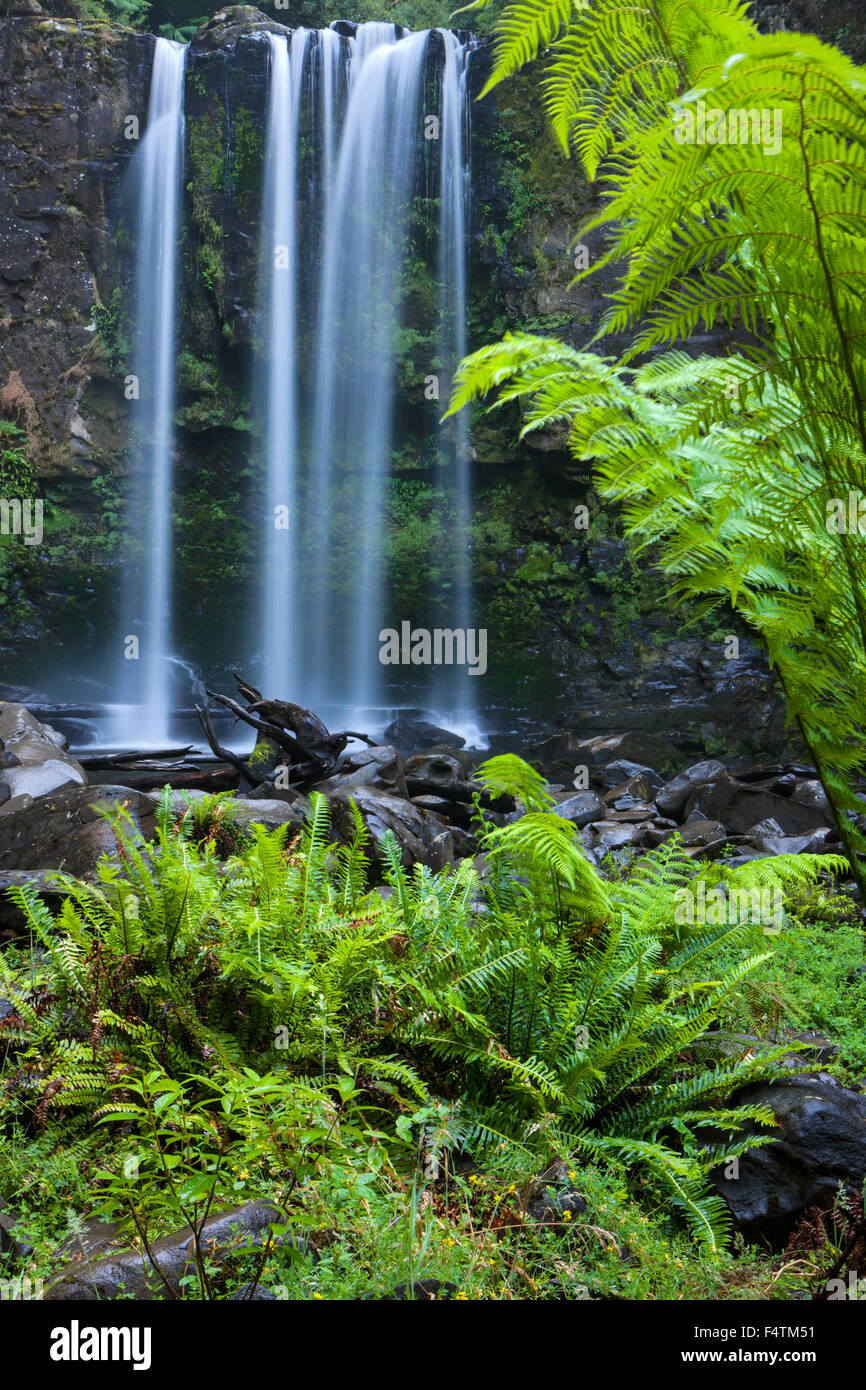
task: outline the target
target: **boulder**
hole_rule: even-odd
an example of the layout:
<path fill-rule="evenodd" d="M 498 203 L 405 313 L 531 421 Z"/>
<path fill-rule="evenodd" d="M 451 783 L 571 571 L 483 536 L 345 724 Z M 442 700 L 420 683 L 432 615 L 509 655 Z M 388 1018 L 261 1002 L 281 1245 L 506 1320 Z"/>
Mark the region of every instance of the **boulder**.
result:
<path fill-rule="evenodd" d="M 655 816 L 652 821 L 641 825 L 642 842 L 654 849 L 668 837 L 669 832 L 676 829 L 676 822 L 668 818 Z"/>
<path fill-rule="evenodd" d="M 50 882 L 51 870 L 2 870 L 0 874 L 0 936 L 8 934 L 16 935 L 26 928 L 26 919 L 7 895 L 7 890 L 12 887 L 31 886 L 40 892 L 42 899 L 53 913 L 61 907 L 65 894 Z"/>
<path fill-rule="evenodd" d="M 753 837 L 754 846 L 765 855 L 815 854 L 834 852 L 842 847 L 828 844 L 834 833 L 830 828 L 826 827 L 813 833 L 796 836 L 758 835 Z"/>
<path fill-rule="evenodd" d="M 585 791 L 576 795 L 567 797 L 552 808 L 555 814 L 574 823 L 579 829 L 604 817 L 604 805 L 602 800 L 595 792 Z"/>
<path fill-rule="evenodd" d="M 766 818 L 752 826 L 745 832 L 746 836 L 753 839 L 774 838 L 778 838 L 784 836 L 784 831 L 775 819 L 771 818 Z"/>
<path fill-rule="evenodd" d="M 832 818 L 832 811 L 822 784 L 818 779 L 797 779 L 790 793 L 791 799 L 803 805 L 812 807 L 821 812 L 829 822 Z"/>
<path fill-rule="evenodd" d="M 450 748 L 463 748 L 467 740 L 458 734 L 435 725 L 420 717 L 404 714 L 393 721 L 384 731 L 384 737 L 400 748 L 411 751 L 422 750 L 433 745 L 444 745 Z"/>
<path fill-rule="evenodd" d="M 605 804 L 613 806 L 617 809 L 628 809 L 627 805 L 618 803 L 626 801 L 633 805 L 636 801 L 645 802 L 651 800 L 654 788 L 653 784 L 645 774 L 640 773 L 629 777 L 614 786 L 604 796 Z"/>
<path fill-rule="evenodd" d="M 595 833 L 592 842 L 592 849 L 601 854 L 636 843 L 640 836 L 641 827 L 627 824 L 618 824 L 607 821 L 593 823 L 592 828 Z"/>
<path fill-rule="evenodd" d="M 663 779 L 660 774 L 650 767 L 640 763 L 618 758 L 606 764 L 603 769 L 603 775 L 608 787 L 613 788 L 633 777 L 642 777 L 647 779 L 652 790 L 659 789 L 663 784 Z"/>
<path fill-rule="evenodd" d="M 165 1291 L 149 1260 L 139 1252 L 126 1248 L 125 1240 L 115 1224 L 89 1221 L 82 1236 L 75 1239 L 84 1256 L 69 1263 L 45 1289 L 44 1298 L 50 1301 L 91 1301 L 133 1297 L 145 1301 L 164 1296 Z M 259 1245 L 272 1224 L 284 1220 L 277 1207 L 265 1202 L 251 1202 L 244 1206 L 213 1215 L 205 1223 L 200 1239 L 211 1261 L 216 1263 L 234 1248 Z M 183 1275 L 194 1272 L 193 1235 L 188 1227 L 153 1242 L 152 1250 L 161 1271 L 174 1287 Z"/>
<path fill-rule="evenodd" d="M 454 847 L 454 854 L 457 859 L 472 857 L 478 853 L 479 846 L 477 836 L 463 828 L 452 823 L 449 831 Z"/>
<path fill-rule="evenodd" d="M 331 810 L 332 828 L 339 839 L 347 843 L 355 833 L 351 808 L 353 799 L 359 810 L 370 837 L 367 851 L 373 864 L 380 869 L 383 863 L 381 851 L 386 833 L 392 830 L 401 848 L 403 865 L 408 867 L 417 862 L 428 863 L 428 855 L 440 860 L 443 854 L 441 835 L 449 829 L 443 818 L 435 813 L 421 808 L 406 800 L 392 796 L 375 787 L 358 787 L 354 792 L 341 790 L 330 795 L 328 800 Z"/>
<path fill-rule="evenodd" d="M 435 836 L 426 852 L 424 862 L 434 872 L 439 872 L 444 868 L 453 866 L 455 859 L 455 847 L 453 835 L 451 829 L 445 829 Z"/>
<path fill-rule="evenodd" d="M 795 1076 L 774 1084 L 758 1084 L 734 1093 L 735 1102 L 766 1105 L 774 1112 L 777 1126 L 776 1142 L 747 1152 L 740 1157 L 737 1177 L 725 1177 L 724 1167 L 713 1170 L 713 1183 L 730 1208 L 736 1225 L 748 1242 L 766 1242 L 778 1249 L 783 1247 L 794 1226 L 810 1207 L 833 1200 L 840 1186 L 849 1191 L 862 1190 L 866 1173 L 866 1096 L 843 1087 L 824 1072 L 811 1077 Z"/>
<path fill-rule="evenodd" d="M 32 870 L 61 869 L 77 877 L 92 874 L 101 855 L 116 855 L 115 835 L 102 812 L 112 807 L 125 806 L 142 841 L 155 838 L 157 808 L 161 793 L 146 793 L 116 784 L 84 787 L 68 786 L 47 797 L 34 800 L 28 797 L 17 798 L 0 809 L 0 872 L 8 879 L 8 871 L 18 871 L 25 879 L 33 880 Z M 310 806 L 306 798 L 298 797 L 293 803 L 237 797 L 232 803 L 238 823 L 245 827 L 257 822 L 270 828 L 287 823 L 300 827 Z M 179 811 L 206 793 L 194 791 L 172 793 L 172 806 Z M 15 815 L 3 815 L 12 806 Z"/>
<path fill-rule="evenodd" d="M 92 873 L 101 854 L 116 855 L 116 843 L 113 831 L 101 811 L 123 805 L 131 816 L 135 827 L 143 839 L 152 838 L 155 831 L 155 798 L 129 788 L 115 785 L 88 786 L 66 785 L 50 795 L 35 799 L 22 794 L 0 808 L 0 870 L 62 869 L 76 876 Z"/>
<path fill-rule="evenodd" d="M 529 1184 L 525 1211 L 534 1220 L 559 1232 L 564 1231 L 573 1218 L 587 1211 L 587 1199 L 574 1188 L 575 1172 L 562 1158 L 557 1158 Z"/>
<path fill-rule="evenodd" d="M 431 757 L 442 754 L 454 759 L 461 767 L 466 778 L 471 779 L 475 770 L 472 756 L 461 748 L 447 743 L 439 743 L 419 750 L 421 756 Z"/>
<path fill-rule="evenodd" d="M 726 774 L 725 766 L 716 760 L 705 760 L 688 768 L 668 782 L 656 793 L 654 800 L 660 812 L 667 816 L 675 816 L 683 810 L 695 787 L 710 782 L 715 778 Z"/>
<path fill-rule="evenodd" d="M 671 830 L 666 832 L 661 843 L 675 835 L 687 846 L 708 846 L 712 844 L 724 842 L 727 838 L 727 833 L 724 825 L 717 821 L 706 819 L 697 819 L 684 824 L 676 830 Z"/>
<path fill-rule="evenodd" d="M 724 773 L 693 785 L 685 808 L 687 816 L 697 809 L 705 817 L 723 821 L 732 835 L 743 835 L 752 826 L 769 817 L 778 823 L 785 836 L 800 836 L 828 826 L 828 816 L 817 807 L 806 805 L 793 799 L 745 784 Z"/>
<path fill-rule="evenodd" d="M 371 786 L 387 792 L 392 795 L 406 797 L 408 793 L 402 766 L 396 749 L 390 745 L 364 748 L 345 755 L 335 773 L 325 780 L 315 784 L 313 789 L 327 795 L 339 790 L 350 790 L 363 786 Z"/>
<path fill-rule="evenodd" d="M 296 793 L 291 793 L 294 799 L 290 802 L 267 798 L 235 797 L 230 801 L 236 822 L 245 829 L 257 822 L 270 830 L 287 823 L 296 827 L 301 826 L 310 808 L 309 798 Z M 189 803 L 208 795 L 197 788 L 183 791 L 173 791 L 171 795 L 172 806 L 175 812 L 182 813 Z M 143 795 L 153 804 L 154 817 L 162 792 L 150 792 Z"/>
<path fill-rule="evenodd" d="M 642 824 L 655 819 L 656 811 L 653 804 L 645 802 L 632 801 L 628 804 L 629 799 L 625 798 L 615 804 L 622 809 L 613 809 L 607 808 L 605 812 L 605 819 L 612 822 Z"/>
<path fill-rule="evenodd" d="M 9 814 L 12 802 L 23 796 L 34 798 L 43 797 L 68 784 L 86 785 L 87 777 L 81 765 L 64 750 L 62 736 L 49 726 L 36 719 L 25 706 L 4 701 L 0 706 L 0 787 L 5 789 L 8 794 L 0 808 L 0 816 Z"/>
<path fill-rule="evenodd" d="M 463 765 L 456 754 L 449 750 L 414 755 L 406 760 L 404 770 L 407 779 L 437 783 L 449 787 L 467 781 Z"/>
<path fill-rule="evenodd" d="M 261 1284 L 254 1285 L 248 1281 L 229 1296 L 229 1301 L 277 1301 L 277 1295 Z"/>

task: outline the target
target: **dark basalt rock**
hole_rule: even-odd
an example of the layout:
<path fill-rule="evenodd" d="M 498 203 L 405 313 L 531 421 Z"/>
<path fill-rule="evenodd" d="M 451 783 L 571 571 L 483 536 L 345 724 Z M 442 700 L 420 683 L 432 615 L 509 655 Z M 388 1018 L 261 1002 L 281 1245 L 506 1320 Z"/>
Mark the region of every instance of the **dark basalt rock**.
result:
<path fill-rule="evenodd" d="M 663 779 L 655 769 L 644 764 L 618 758 L 607 763 L 602 771 L 608 786 L 614 788 L 634 777 L 642 776 L 647 779 L 651 788 L 655 790 L 663 786 Z"/>
<path fill-rule="evenodd" d="M 699 818 L 682 825 L 678 830 L 666 832 L 662 842 L 676 834 L 686 846 L 708 846 L 723 843 L 727 838 L 725 826 L 718 821 L 709 819 Z"/>
<path fill-rule="evenodd" d="M 113 855 L 116 850 L 115 836 L 99 809 L 122 805 L 126 807 L 143 839 L 155 834 L 155 802 L 143 794 L 122 786 L 105 785 L 93 787 L 70 786 L 36 800 L 24 796 L 6 804 L 0 815 L 0 870 L 63 869 L 77 876 L 92 873 L 101 854 Z"/>
<path fill-rule="evenodd" d="M 52 913 L 60 910 L 65 894 L 54 884 L 50 881 L 52 870 L 31 870 L 18 871 L 0 870 L 0 937 L 8 934 L 16 935 L 27 928 L 27 919 L 7 895 L 7 889 L 14 887 L 31 886 L 40 892 L 43 901 Z M 0 1022 L 2 1019 L 3 1001 L 0 1001 Z"/>
<path fill-rule="evenodd" d="M 408 797 L 405 776 L 396 749 L 387 745 L 363 749 L 345 756 L 334 774 L 325 780 L 316 784 L 312 789 L 327 795 L 337 791 L 345 791 L 364 786 L 374 787 L 396 796 Z"/>
<path fill-rule="evenodd" d="M 70 1262 L 46 1288 L 44 1298 L 50 1301 L 92 1301 L 132 1296 L 143 1301 L 164 1296 L 164 1289 L 149 1260 L 137 1251 L 125 1249 L 116 1225 L 91 1221 L 80 1242 L 87 1258 Z M 284 1220 L 279 1210 L 267 1202 L 251 1202 L 244 1206 L 214 1215 L 207 1220 L 202 1232 L 202 1244 L 212 1261 L 221 1261 L 235 1248 L 261 1244 L 271 1225 Z M 192 1230 L 188 1228 L 153 1242 L 152 1251 L 163 1274 L 175 1288 L 179 1278 L 194 1271 Z M 315 1259 L 315 1253 L 306 1241 L 298 1240 L 292 1242 Z"/>
<path fill-rule="evenodd" d="M 739 782 L 723 772 L 697 784 L 693 778 L 691 792 L 685 807 L 687 817 L 696 809 L 704 816 L 722 820 L 732 834 L 745 834 L 750 827 L 767 818 L 772 818 L 781 826 L 784 834 L 793 836 L 811 833 L 828 826 L 829 816 L 822 809 Z M 655 799 L 661 810 L 670 810 L 670 796 L 664 797 L 664 806 L 660 798 L 665 795 L 662 791 Z"/>
<path fill-rule="evenodd" d="M 348 791 L 337 791 L 328 797 L 331 812 L 332 828 L 339 839 L 348 842 L 354 836 L 354 821 L 350 802 L 355 802 L 370 836 L 368 851 L 372 865 L 381 870 L 384 838 L 389 830 L 395 835 L 401 848 L 403 865 L 407 868 L 417 862 L 427 862 L 428 854 L 440 861 L 443 853 L 443 841 L 441 837 L 449 828 L 441 816 L 371 786 L 361 786 Z"/>
<path fill-rule="evenodd" d="M 466 741 L 463 737 L 420 718 L 409 715 L 401 715 L 384 730 L 384 738 L 407 752 L 420 752 L 435 745 L 456 749 L 464 748 Z"/>
<path fill-rule="evenodd" d="M 526 1209 L 527 1214 L 534 1220 L 559 1232 L 563 1231 L 573 1217 L 584 1213 L 587 1209 L 587 1200 L 573 1187 L 573 1171 L 561 1158 L 557 1159 L 530 1184 Z"/>
<path fill-rule="evenodd" d="M 561 801 L 552 809 L 558 815 L 571 822 L 580 828 L 600 819 L 604 812 L 604 804 L 602 800 L 595 792 L 586 791 Z"/>
<path fill-rule="evenodd" d="M 40 722 L 21 704 L 0 702 L 0 802 L 21 804 L 24 799 L 43 797 L 68 784 L 84 785 L 88 780 L 80 764 L 65 751 L 66 740 L 56 730 Z M 15 808 L 7 806 L 5 814 L 12 814 Z"/>
<path fill-rule="evenodd" d="M 773 1085 L 759 1084 L 734 1093 L 735 1102 L 766 1105 L 774 1112 L 778 1129 L 775 1142 L 740 1156 L 737 1177 L 726 1177 L 722 1168 L 714 1170 L 712 1182 L 729 1206 L 737 1227 L 748 1241 L 761 1241 L 781 1249 L 794 1226 L 809 1208 L 834 1197 L 840 1186 L 847 1190 L 861 1190 L 866 1176 L 866 1095 L 842 1087 L 825 1073 L 808 1077 L 795 1076 Z M 756 1132 L 755 1127 L 747 1126 L 748 1132 Z"/>
<path fill-rule="evenodd" d="M 726 775 L 726 767 L 718 760 L 705 760 L 686 769 L 663 786 L 653 798 L 661 814 L 675 816 L 682 811 L 695 787 L 708 782 L 718 776 Z"/>

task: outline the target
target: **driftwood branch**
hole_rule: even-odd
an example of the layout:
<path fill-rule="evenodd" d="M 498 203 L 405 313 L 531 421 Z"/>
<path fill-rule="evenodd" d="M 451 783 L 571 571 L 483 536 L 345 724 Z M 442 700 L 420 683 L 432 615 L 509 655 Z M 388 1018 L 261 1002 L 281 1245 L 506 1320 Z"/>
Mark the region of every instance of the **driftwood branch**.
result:
<path fill-rule="evenodd" d="M 206 695 L 231 712 L 234 716 L 254 729 L 259 736 L 284 754 L 289 781 L 295 785 L 308 784 L 325 778 L 333 773 L 350 739 L 357 739 L 372 747 L 378 746 L 368 735 L 353 731 L 330 732 L 314 712 L 287 701 L 267 700 L 238 673 L 234 673 L 238 693 L 247 703 L 245 707 L 231 697 L 209 690 Z M 274 780 L 274 770 L 265 775 L 252 769 L 250 759 L 242 759 L 219 745 L 207 710 L 195 707 L 210 747 L 217 756 L 231 764 L 253 785 L 262 786 Z"/>
<path fill-rule="evenodd" d="M 241 776 L 256 786 L 261 785 L 264 779 L 250 769 L 247 763 L 231 751 L 221 746 L 216 738 L 208 710 L 196 705 L 196 711 L 209 745 L 215 756 L 235 767 Z"/>
<path fill-rule="evenodd" d="M 226 707 L 240 719 L 276 743 L 288 753 L 293 756 L 299 751 L 307 755 L 309 753 L 291 734 L 266 721 L 258 719 L 229 697 L 207 690 L 208 696 Z"/>

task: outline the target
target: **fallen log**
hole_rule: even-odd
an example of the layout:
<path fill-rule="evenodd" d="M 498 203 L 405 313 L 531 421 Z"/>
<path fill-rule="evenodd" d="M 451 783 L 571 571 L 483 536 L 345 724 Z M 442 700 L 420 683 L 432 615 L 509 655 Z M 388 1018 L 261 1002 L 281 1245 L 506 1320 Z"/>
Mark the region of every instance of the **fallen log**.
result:
<path fill-rule="evenodd" d="M 373 747 L 378 746 L 368 735 L 349 730 L 331 733 L 314 712 L 287 701 L 267 700 L 238 673 L 234 673 L 238 692 L 246 702 L 246 707 L 228 696 L 207 689 L 208 696 L 255 730 L 260 736 L 251 756 L 244 760 L 218 744 L 208 709 L 196 708 L 208 743 L 215 755 L 232 764 L 253 788 L 275 783 L 278 773 L 283 772 L 282 790 L 289 785 L 300 787 L 326 778 L 336 769 L 340 756 L 353 737 Z M 275 767 L 273 762 L 281 754 L 285 756 Z"/>
<path fill-rule="evenodd" d="M 188 754 L 192 752 L 194 745 L 187 745 L 183 747 L 163 750 L 135 750 L 110 753 L 103 752 L 90 755 L 82 754 L 76 759 L 85 770 L 104 770 L 155 766 L 162 762 L 184 760 Z"/>

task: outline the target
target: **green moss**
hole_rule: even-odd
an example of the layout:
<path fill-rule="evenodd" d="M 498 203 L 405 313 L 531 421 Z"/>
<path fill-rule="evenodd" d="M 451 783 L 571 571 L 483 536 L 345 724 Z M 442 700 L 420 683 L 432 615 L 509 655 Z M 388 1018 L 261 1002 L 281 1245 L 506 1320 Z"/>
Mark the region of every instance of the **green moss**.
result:
<path fill-rule="evenodd" d="M 123 287 L 116 285 L 107 302 L 96 303 L 91 309 L 97 326 L 98 342 L 106 362 L 114 375 L 121 376 L 128 370 L 131 330 L 128 299 Z"/>
<path fill-rule="evenodd" d="M 231 113 L 229 134 L 230 152 L 229 181 L 232 195 L 240 213 L 245 214 L 257 206 L 261 195 L 263 172 L 263 138 L 247 107 L 240 106 Z"/>

